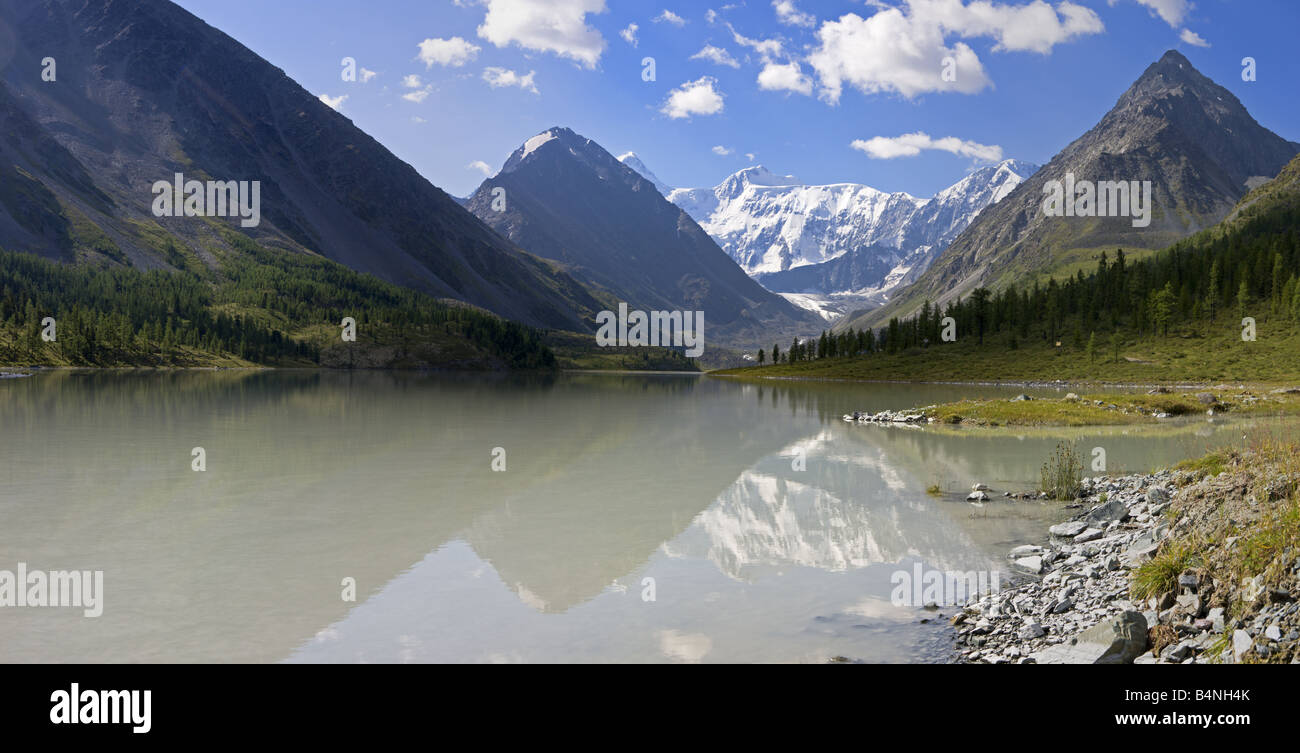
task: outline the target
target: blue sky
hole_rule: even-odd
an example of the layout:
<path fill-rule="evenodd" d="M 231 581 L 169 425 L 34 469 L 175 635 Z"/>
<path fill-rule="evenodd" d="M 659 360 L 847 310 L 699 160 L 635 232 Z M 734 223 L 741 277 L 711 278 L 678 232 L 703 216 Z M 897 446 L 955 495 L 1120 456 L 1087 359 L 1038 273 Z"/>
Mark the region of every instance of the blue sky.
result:
<path fill-rule="evenodd" d="M 677 187 L 711 186 L 750 163 L 812 183 L 857 182 L 927 197 L 996 155 L 1043 163 L 1096 122 L 1140 73 L 1168 49 L 1178 49 L 1203 73 L 1235 93 L 1265 127 L 1300 142 L 1300 58 L 1294 52 L 1300 5 L 1296 0 L 890 0 L 310 0 L 179 0 L 179 4 L 283 69 L 313 94 L 331 98 L 341 112 L 440 187 L 464 197 L 484 179 L 481 162 L 494 172 L 525 139 L 554 125 L 568 126 L 617 154 L 635 150 L 662 181 Z M 342 81 L 342 58 L 353 57 L 360 71 L 356 82 Z M 1256 81 L 1241 80 L 1244 57 L 1256 59 Z M 644 81 L 642 60 L 655 58 L 655 80 Z"/>

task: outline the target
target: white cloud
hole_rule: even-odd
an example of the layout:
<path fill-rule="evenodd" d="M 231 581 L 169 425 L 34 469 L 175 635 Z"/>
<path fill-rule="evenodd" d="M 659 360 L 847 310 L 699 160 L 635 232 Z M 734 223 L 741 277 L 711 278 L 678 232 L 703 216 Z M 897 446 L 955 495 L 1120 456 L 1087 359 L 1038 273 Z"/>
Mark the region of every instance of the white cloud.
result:
<path fill-rule="evenodd" d="M 1179 37 L 1183 42 L 1193 46 L 1208 48 L 1211 44 L 1195 32 L 1189 29 L 1183 29 Z"/>
<path fill-rule="evenodd" d="M 714 23 L 718 17 L 718 13 L 713 9 L 711 8 L 707 10 L 705 15 L 706 21 L 710 25 Z"/>
<path fill-rule="evenodd" d="M 432 90 L 432 85 L 428 85 L 423 88 L 402 95 L 402 99 L 418 104 L 424 101 L 430 94 Z"/>
<path fill-rule="evenodd" d="M 1099 33 L 1105 29 L 1094 11 L 1066 0 L 1053 7 L 1040 0 L 1016 7 L 987 0 L 907 0 L 906 9 L 882 6 L 867 19 L 852 13 L 822 24 L 817 33 L 818 45 L 807 59 L 818 75 L 822 98 L 837 103 L 846 83 L 866 93 L 895 92 L 909 98 L 931 91 L 974 93 L 991 84 L 977 55 L 966 43 L 947 38 L 991 37 L 996 41 L 994 51 L 1030 51 L 1048 55 L 1054 46 L 1078 36 Z M 943 74 L 949 58 L 954 80 L 945 81 Z"/>
<path fill-rule="evenodd" d="M 680 27 L 684 26 L 687 23 L 685 19 L 669 10 L 665 9 L 660 14 L 652 20 L 656 23 L 665 22 Z"/>
<path fill-rule="evenodd" d="M 535 94 L 540 94 L 534 82 L 535 71 L 531 71 L 525 75 L 521 75 L 512 70 L 499 67 L 487 67 L 483 73 L 483 78 L 491 87 L 496 88 L 515 86 Z"/>
<path fill-rule="evenodd" d="M 721 156 L 728 156 L 733 154 L 733 150 L 721 145 L 713 146 L 711 151 L 716 155 Z"/>
<path fill-rule="evenodd" d="M 460 37 L 453 37 L 449 39 L 428 38 L 419 43 L 418 48 L 417 59 L 425 63 L 426 68 L 430 68 L 435 64 L 452 67 L 460 67 L 475 59 L 481 48 Z"/>
<path fill-rule="evenodd" d="M 362 84 L 367 83 L 379 74 L 376 72 L 363 67 L 360 68 L 361 80 Z"/>
<path fill-rule="evenodd" d="M 619 34 L 623 39 L 634 47 L 638 47 L 637 33 L 640 27 L 635 23 L 630 23 L 627 27 L 620 31 Z"/>
<path fill-rule="evenodd" d="M 660 111 L 673 119 L 688 118 L 694 115 L 712 115 L 721 112 L 724 107 L 722 94 L 715 89 L 716 80 L 706 76 L 694 81 L 688 82 L 671 91 Z"/>
<path fill-rule="evenodd" d="M 798 62 L 792 62 L 785 64 L 779 64 L 772 62 L 766 64 L 757 79 L 760 88 L 764 90 L 777 91 L 790 91 L 806 95 L 811 95 L 813 88 L 813 80 L 803 72 Z"/>
<path fill-rule="evenodd" d="M 1148 8 L 1152 14 L 1158 16 L 1170 26 L 1175 28 L 1181 25 L 1191 9 L 1192 3 L 1188 0 L 1136 0 L 1136 2 Z M 1109 5 L 1114 6 L 1117 0 L 1109 0 Z"/>
<path fill-rule="evenodd" d="M 745 156 L 747 160 L 751 163 L 755 161 L 756 155 L 753 153 L 746 153 Z"/>
<path fill-rule="evenodd" d="M 409 74 L 402 78 L 402 86 L 406 88 L 419 88 L 424 85 L 422 80 L 419 75 L 413 74 Z"/>
<path fill-rule="evenodd" d="M 784 24 L 793 26 L 814 27 L 817 19 L 811 14 L 801 12 L 797 9 L 793 0 L 773 0 L 772 5 L 780 22 Z"/>
<path fill-rule="evenodd" d="M 738 44 L 755 50 L 765 62 L 783 54 L 783 43 L 778 39 L 761 40 L 746 37 L 735 30 L 732 26 L 728 24 L 733 36 L 734 41 Z"/>
<path fill-rule="evenodd" d="M 474 160 L 465 167 L 468 169 L 480 171 L 485 177 L 491 177 L 493 171 L 490 165 L 481 160 Z"/>
<path fill-rule="evenodd" d="M 892 138 L 884 137 L 875 137 L 867 140 L 857 139 L 852 142 L 851 147 L 865 153 L 873 159 L 890 159 L 916 156 L 927 150 L 943 151 L 985 162 L 996 162 L 1002 159 L 1002 150 L 1000 146 L 992 145 L 985 145 L 952 137 L 934 139 L 924 132 L 916 132 Z"/>
<path fill-rule="evenodd" d="M 341 95 L 337 97 L 331 97 L 322 93 L 319 97 L 320 101 L 336 111 L 340 110 L 343 103 L 348 97 L 348 95 Z"/>
<path fill-rule="evenodd" d="M 691 56 L 692 60 L 699 59 L 708 60 L 716 64 L 737 68 L 741 67 L 739 62 L 735 60 L 727 50 L 715 46 L 707 45 L 697 53 Z"/>
<path fill-rule="evenodd" d="M 606 9 L 605 0 L 485 0 L 488 10 L 483 22 L 477 29 L 477 35 L 498 47 L 505 47 L 513 43 L 527 50 L 553 53 L 573 60 L 589 68 L 594 68 L 607 44 L 600 32 L 586 24 L 586 15 L 603 13 Z"/>

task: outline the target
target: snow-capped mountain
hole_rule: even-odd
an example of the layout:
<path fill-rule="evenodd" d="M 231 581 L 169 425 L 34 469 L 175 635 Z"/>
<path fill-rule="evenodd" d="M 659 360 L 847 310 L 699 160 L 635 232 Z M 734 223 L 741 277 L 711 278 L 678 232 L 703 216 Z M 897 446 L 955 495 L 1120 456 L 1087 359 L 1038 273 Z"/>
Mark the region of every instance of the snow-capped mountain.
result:
<path fill-rule="evenodd" d="M 658 179 L 640 159 L 635 152 L 628 152 L 618 157 L 618 160 L 633 170 L 652 183 L 658 191 L 666 197 L 674 190 Z"/>
<path fill-rule="evenodd" d="M 975 170 L 960 181 L 926 200 L 903 192 L 887 193 L 861 184 L 804 185 L 792 176 L 777 176 L 761 166 L 742 169 L 713 188 L 673 190 L 668 198 L 694 218 L 743 269 L 774 291 L 797 293 L 857 293 L 877 297 L 915 277 L 986 207 L 1004 197 L 1038 168 L 1034 165 L 1016 160 L 1010 160 Z"/>

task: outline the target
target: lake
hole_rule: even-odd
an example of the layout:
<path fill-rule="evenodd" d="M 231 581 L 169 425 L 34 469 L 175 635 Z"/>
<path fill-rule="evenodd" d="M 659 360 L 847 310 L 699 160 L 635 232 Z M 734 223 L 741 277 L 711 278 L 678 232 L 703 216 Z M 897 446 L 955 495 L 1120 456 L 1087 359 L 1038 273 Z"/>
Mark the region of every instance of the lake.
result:
<path fill-rule="evenodd" d="M 932 612 L 891 599 L 898 572 L 977 572 L 1012 577 L 1005 555 L 1016 544 L 1042 542 L 1046 526 L 1071 516 L 1062 503 L 1004 500 L 1000 492 L 1036 488 L 1040 465 L 1063 438 L 1105 450 L 1110 472 L 1151 470 L 1241 439 L 1243 425 L 1199 418 L 1140 428 L 1026 430 L 852 425 L 839 418 L 847 411 L 913 407 L 960 398 L 1058 392 L 996 387 L 775 381 L 761 385 L 695 375 L 566 374 L 546 377 L 254 370 L 154 372 L 44 372 L 0 384 L 0 569 L 102 570 L 103 615 L 91 618 L 70 607 L 0 607 L 0 662 L 823 662 L 835 657 L 874 662 L 942 662 L 952 655 L 952 630 Z M 991 485 L 993 500 L 979 507 L 963 500 L 975 481 Z M 193 470 L 194 448 L 202 448 L 206 470 Z"/>

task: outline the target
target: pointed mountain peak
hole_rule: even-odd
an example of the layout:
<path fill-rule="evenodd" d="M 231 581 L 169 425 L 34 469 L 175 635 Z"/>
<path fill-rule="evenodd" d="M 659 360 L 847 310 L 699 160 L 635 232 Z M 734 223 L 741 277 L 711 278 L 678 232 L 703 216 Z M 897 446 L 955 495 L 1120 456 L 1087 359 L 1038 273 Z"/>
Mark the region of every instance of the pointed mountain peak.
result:
<path fill-rule="evenodd" d="M 645 164 L 634 151 L 629 151 L 618 157 L 618 161 L 622 163 L 652 183 L 659 192 L 665 196 L 672 192 L 672 188 L 660 180 Z"/>

